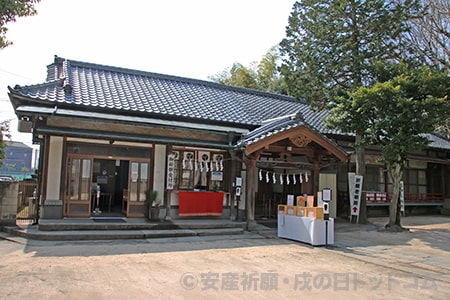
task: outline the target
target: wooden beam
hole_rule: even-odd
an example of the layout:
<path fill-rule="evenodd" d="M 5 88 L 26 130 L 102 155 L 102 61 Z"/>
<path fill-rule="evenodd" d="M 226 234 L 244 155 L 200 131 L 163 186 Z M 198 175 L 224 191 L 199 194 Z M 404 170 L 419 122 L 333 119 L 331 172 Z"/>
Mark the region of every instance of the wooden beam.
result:
<path fill-rule="evenodd" d="M 285 139 L 295 138 L 300 135 L 305 137 L 305 141 L 309 139 L 313 142 L 319 145 L 325 149 L 331 154 L 337 157 L 341 161 L 347 161 L 347 153 L 343 150 L 337 145 L 333 143 L 323 135 L 308 128 L 309 127 L 301 126 L 299 127 L 293 128 L 270 136 L 246 147 L 245 152 L 247 156 L 253 153 L 262 149 L 277 149 L 276 153 L 277 152 L 284 152 L 285 150 L 281 151 L 282 146 L 275 146 L 276 143 Z M 298 151 L 299 154 L 311 155 L 314 150 L 310 148 L 310 143 L 302 148 L 297 147 L 293 147 L 293 150 Z M 302 149 L 309 149 L 308 152 L 302 152 Z"/>
<path fill-rule="evenodd" d="M 294 147 L 293 146 L 291 151 L 287 151 L 286 148 L 287 147 L 282 146 L 270 145 L 266 150 L 265 148 L 265 152 L 271 152 L 278 153 L 289 152 L 293 154 L 300 155 L 313 156 L 314 154 L 314 149 L 313 149 L 310 147 L 300 148 Z"/>

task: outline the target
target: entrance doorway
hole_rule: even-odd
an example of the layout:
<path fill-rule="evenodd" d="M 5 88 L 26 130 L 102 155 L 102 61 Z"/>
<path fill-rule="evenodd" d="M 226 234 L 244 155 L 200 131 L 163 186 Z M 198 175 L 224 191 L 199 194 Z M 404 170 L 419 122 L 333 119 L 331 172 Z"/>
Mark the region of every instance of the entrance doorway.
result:
<path fill-rule="evenodd" d="M 147 159 L 129 159 L 88 158 L 76 155 L 68 155 L 68 161 L 67 178 L 65 191 L 64 204 L 64 216 L 69 217 L 144 217 L 148 216 L 148 201 L 146 197 L 147 192 L 150 188 L 150 161 Z"/>
<path fill-rule="evenodd" d="M 92 216 L 124 216 L 122 208 L 123 202 L 123 191 L 127 189 L 128 185 L 129 164 L 129 160 L 93 159 L 92 186 L 92 192 L 93 192 L 91 208 Z M 98 194 L 97 191 L 101 191 Z"/>
<path fill-rule="evenodd" d="M 279 204 L 286 204 L 288 195 L 294 195 L 296 196 L 304 194 L 308 183 L 284 184 L 279 181 L 279 175 L 277 175 L 278 182 L 274 183 L 272 181 L 268 182 L 264 179 L 259 181 L 258 186 L 258 192 L 255 199 L 255 219 L 277 219 L 277 208 Z M 270 180 L 272 180 L 272 176 L 270 176 Z M 292 180 L 292 175 L 290 175 Z"/>

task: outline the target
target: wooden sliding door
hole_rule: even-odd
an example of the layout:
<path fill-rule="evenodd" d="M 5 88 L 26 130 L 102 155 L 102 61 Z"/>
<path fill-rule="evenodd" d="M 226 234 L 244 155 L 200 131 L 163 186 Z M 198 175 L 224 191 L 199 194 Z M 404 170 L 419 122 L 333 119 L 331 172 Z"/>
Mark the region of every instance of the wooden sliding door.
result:
<path fill-rule="evenodd" d="M 139 161 L 131 160 L 129 166 L 129 180 L 127 192 L 127 211 L 126 213 L 127 217 L 148 217 L 149 207 L 149 202 L 146 198 L 146 193 L 150 188 L 149 183 L 150 165 L 149 161 Z"/>
<path fill-rule="evenodd" d="M 86 158 L 73 156 L 69 156 L 67 162 L 66 182 L 64 202 L 64 216 L 71 217 L 89 217 L 91 213 L 92 172 L 93 160 L 90 158 Z"/>

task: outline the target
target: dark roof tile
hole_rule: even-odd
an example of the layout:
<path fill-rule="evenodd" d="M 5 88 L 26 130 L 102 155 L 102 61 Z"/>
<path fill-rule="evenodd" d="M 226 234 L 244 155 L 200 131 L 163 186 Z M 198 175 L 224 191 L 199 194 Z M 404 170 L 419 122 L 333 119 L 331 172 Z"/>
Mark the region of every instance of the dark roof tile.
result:
<path fill-rule="evenodd" d="M 15 88 L 14 91 L 24 96 L 60 103 L 100 108 L 179 116 L 190 118 L 214 121 L 235 123 L 245 125 L 258 126 L 262 120 L 295 112 L 304 107 L 304 103 L 297 102 L 294 98 L 250 89 L 228 86 L 211 82 L 166 75 L 120 68 L 75 61 L 56 57 L 54 63 L 48 67 L 49 72 L 47 79 L 53 79 L 43 84 Z M 65 93 L 63 87 L 70 84 L 72 93 Z"/>
<path fill-rule="evenodd" d="M 300 126 L 306 126 L 306 124 L 302 117 L 300 113 L 294 115 L 289 115 L 269 121 L 258 128 L 250 132 L 243 136 L 238 146 L 246 146 L 257 142 L 261 140 L 277 133 L 281 132 Z"/>
<path fill-rule="evenodd" d="M 244 143 L 248 143 L 282 130 L 303 124 L 323 134 L 342 134 L 337 130 L 328 129 L 324 125 L 324 120 L 329 111 L 314 112 L 306 103 L 297 101 L 292 97 L 243 88 L 224 85 L 217 83 L 134 70 L 82 62 L 56 57 L 54 62 L 48 66 L 47 82 L 23 87 L 17 86 L 9 90 L 13 93 L 47 102 L 52 105 L 59 104 L 74 106 L 94 107 L 98 109 L 112 109 L 122 111 L 127 114 L 133 112 L 178 116 L 195 121 L 232 123 L 245 128 L 258 128 L 245 136 Z M 441 139 L 434 136 L 428 136 L 433 145 L 448 149 L 450 144 L 447 140 Z M 301 118 L 288 119 L 282 117 L 294 114 L 301 112 Z M 275 119 L 272 124 L 261 125 L 264 120 Z"/>

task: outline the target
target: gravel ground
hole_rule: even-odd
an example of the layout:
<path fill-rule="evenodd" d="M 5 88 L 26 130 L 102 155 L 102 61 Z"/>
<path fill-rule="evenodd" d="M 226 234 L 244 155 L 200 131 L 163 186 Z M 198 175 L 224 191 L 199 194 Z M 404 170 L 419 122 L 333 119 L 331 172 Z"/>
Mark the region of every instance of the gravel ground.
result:
<path fill-rule="evenodd" d="M 0 299 L 21 299 L 33 297 L 39 299 L 231 299 L 242 298 L 271 299 L 278 296 L 293 298 L 318 299 L 395 299 L 450 299 L 450 218 L 441 216 L 403 217 L 403 225 L 409 230 L 398 233 L 390 233 L 382 230 L 387 218 L 370 219 L 370 224 L 362 225 L 350 224 L 342 220 L 335 223 L 335 245 L 331 247 L 314 247 L 294 241 L 276 238 L 276 230 L 262 227 L 255 231 L 236 236 L 200 237 L 138 240 L 50 242 L 12 238 L 4 234 L 0 234 Z"/>

